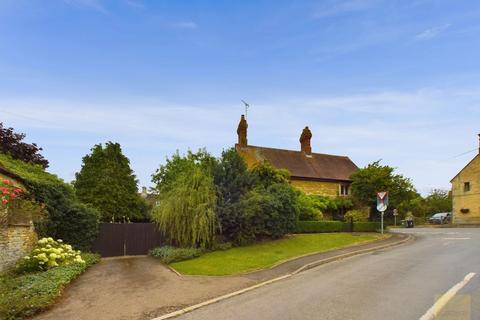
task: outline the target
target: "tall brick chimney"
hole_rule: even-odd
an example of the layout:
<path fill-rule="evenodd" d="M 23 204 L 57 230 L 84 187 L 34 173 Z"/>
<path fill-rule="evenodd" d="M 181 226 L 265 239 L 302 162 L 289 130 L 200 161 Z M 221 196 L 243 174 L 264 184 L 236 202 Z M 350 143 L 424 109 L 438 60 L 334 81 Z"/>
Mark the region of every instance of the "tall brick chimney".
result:
<path fill-rule="evenodd" d="M 247 131 L 248 125 L 244 115 L 241 115 L 241 118 L 237 129 L 238 141 L 238 146 L 241 148 L 247 147 L 248 143 L 247 142 Z"/>
<path fill-rule="evenodd" d="M 311 155 L 312 152 L 311 147 L 311 142 L 312 134 L 307 125 L 303 130 L 301 136 L 299 140 L 301 144 L 301 151 L 307 155 Z"/>

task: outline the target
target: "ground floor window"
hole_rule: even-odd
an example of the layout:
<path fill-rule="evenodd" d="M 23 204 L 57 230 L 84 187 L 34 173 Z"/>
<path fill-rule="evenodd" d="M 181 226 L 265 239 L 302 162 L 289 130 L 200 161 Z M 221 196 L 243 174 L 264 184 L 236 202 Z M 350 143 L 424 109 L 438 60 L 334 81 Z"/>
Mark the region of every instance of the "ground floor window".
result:
<path fill-rule="evenodd" d="M 340 195 L 343 196 L 348 196 L 349 194 L 349 186 L 347 185 L 340 185 Z"/>

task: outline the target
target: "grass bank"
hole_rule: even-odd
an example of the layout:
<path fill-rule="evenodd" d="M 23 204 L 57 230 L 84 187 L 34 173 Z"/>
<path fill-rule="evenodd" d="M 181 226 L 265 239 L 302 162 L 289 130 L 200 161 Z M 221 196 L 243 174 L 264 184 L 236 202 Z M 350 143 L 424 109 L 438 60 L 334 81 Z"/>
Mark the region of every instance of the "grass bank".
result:
<path fill-rule="evenodd" d="M 381 239 L 381 235 L 373 233 L 369 234 L 360 234 L 356 235 L 349 233 L 323 233 L 321 234 L 300 234 L 292 235 L 282 239 L 263 242 L 248 246 L 236 247 L 223 251 L 209 252 L 197 258 L 189 260 L 172 263 L 169 265 L 182 274 L 191 275 L 209 275 L 213 276 L 226 275 L 231 275 L 259 270 L 270 267 L 282 261 L 313 253 L 324 252 Z"/>
<path fill-rule="evenodd" d="M 67 266 L 60 266 L 46 271 L 19 275 L 12 273 L 0 275 L 0 319 L 11 320 L 28 318 L 50 307 L 63 292 L 64 287 L 86 270 L 91 265 L 97 262 L 99 259 L 98 255 L 84 253 L 82 256 L 86 263 L 82 265 L 80 264 L 75 264 Z"/>

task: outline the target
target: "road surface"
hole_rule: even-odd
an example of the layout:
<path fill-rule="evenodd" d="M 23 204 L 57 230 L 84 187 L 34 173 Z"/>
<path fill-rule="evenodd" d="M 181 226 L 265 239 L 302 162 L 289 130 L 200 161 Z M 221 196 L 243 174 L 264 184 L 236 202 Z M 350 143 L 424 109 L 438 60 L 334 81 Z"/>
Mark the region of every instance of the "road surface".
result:
<path fill-rule="evenodd" d="M 416 236 L 416 240 L 400 247 L 354 257 L 315 268 L 286 279 L 183 315 L 177 319 L 213 320 L 218 319 L 246 320 L 259 319 L 265 320 L 310 319 L 368 320 L 377 319 L 402 320 L 420 319 L 435 303 L 437 299 L 461 281 L 469 274 L 476 273 L 453 297 L 444 307 L 435 319 L 467 320 L 480 318 L 480 229 L 470 228 L 451 229 L 403 229 L 399 232 L 411 232 Z"/>

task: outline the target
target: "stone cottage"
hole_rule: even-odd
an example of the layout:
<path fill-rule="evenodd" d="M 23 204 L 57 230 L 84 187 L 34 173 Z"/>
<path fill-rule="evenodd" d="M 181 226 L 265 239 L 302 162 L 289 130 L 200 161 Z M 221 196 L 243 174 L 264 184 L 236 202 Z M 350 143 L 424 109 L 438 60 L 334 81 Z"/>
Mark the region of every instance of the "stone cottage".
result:
<path fill-rule="evenodd" d="M 260 162 L 267 161 L 276 168 L 289 170 L 291 177 L 291 184 L 307 194 L 336 197 L 337 196 L 349 196 L 350 177 L 358 168 L 349 157 L 318 153 L 313 153 L 311 145 L 312 133 L 308 127 L 304 128 L 299 139 L 300 145 L 300 150 L 288 150 L 248 145 L 247 134 L 248 124 L 244 115 L 242 115 L 237 129 L 238 139 L 238 143 L 235 145 L 237 152 L 243 157 L 249 168 Z"/>
<path fill-rule="evenodd" d="M 453 223 L 458 224 L 480 224 L 480 133 L 479 136 L 479 149 L 477 155 L 454 177 L 451 181 L 452 186 L 453 216 Z"/>

